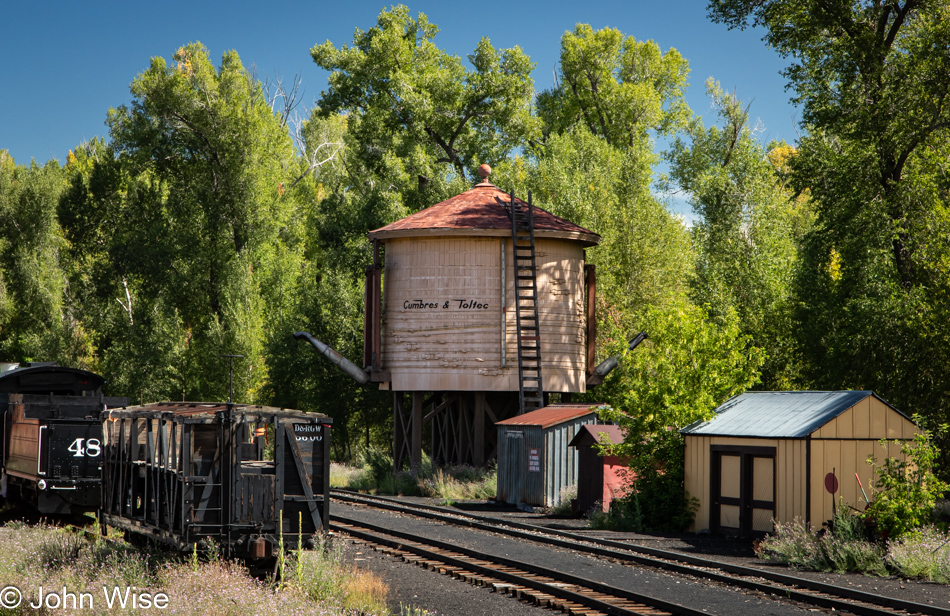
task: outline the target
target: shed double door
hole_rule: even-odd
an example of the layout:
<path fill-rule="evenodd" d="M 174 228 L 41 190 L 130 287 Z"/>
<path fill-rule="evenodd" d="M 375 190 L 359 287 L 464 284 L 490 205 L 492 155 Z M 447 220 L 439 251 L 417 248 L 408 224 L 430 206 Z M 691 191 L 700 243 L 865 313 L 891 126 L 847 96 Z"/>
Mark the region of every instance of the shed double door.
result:
<path fill-rule="evenodd" d="M 712 500 L 710 527 L 711 532 L 723 532 L 748 537 L 756 533 L 772 532 L 773 528 L 772 521 L 775 515 L 775 449 L 764 447 L 741 447 L 713 446 L 711 450 L 712 460 L 711 492 Z"/>

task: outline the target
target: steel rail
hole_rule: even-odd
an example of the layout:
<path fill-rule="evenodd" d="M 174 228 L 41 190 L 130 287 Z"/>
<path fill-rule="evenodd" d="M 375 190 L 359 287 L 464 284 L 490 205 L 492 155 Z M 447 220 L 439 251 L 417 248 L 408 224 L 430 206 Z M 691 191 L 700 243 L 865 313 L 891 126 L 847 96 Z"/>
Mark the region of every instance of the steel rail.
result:
<path fill-rule="evenodd" d="M 331 518 L 331 529 L 370 542 L 413 553 L 428 559 L 445 563 L 454 567 L 528 588 L 591 608 L 609 614 L 620 616 L 641 615 L 650 608 L 679 616 L 709 616 L 708 613 L 650 596 L 615 587 L 579 576 L 500 556 L 488 555 L 469 548 L 438 540 L 422 537 L 357 520 L 348 519 L 335 514 Z M 556 585 L 559 583 L 579 587 L 587 592 L 580 592 Z M 617 603 L 634 602 L 636 606 L 624 606 Z"/>
<path fill-rule="evenodd" d="M 582 535 L 515 521 L 501 521 L 497 519 L 424 504 L 407 504 L 383 497 L 362 495 L 333 489 L 332 498 L 358 503 L 492 532 L 499 532 L 531 541 L 584 552 L 707 579 L 729 585 L 771 594 L 783 595 L 790 599 L 822 607 L 848 611 L 863 616 L 881 616 L 899 611 L 936 616 L 950 616 L 950 609 L 865 592 L 792 576 L 664 550 Z M 761 578 L 784 586 L 777 586 L 744 578 Z M 729 576 L 708 569 L 717 569 Z M 588 543 L 593 545 L 579 545 L 578 542 Z M 862 602 L 857 604 L 842 599 Z"/>

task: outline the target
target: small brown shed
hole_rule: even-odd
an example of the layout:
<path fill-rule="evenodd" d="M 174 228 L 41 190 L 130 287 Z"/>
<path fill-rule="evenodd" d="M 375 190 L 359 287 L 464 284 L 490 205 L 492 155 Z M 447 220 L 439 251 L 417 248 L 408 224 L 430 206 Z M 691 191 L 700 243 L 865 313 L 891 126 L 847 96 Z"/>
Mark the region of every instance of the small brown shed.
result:
<path fill-rule="evenodd" d="M 577 450 L 578 466 L 577 496 L 574 507 L 576 513 L 586 513 L 599 504 L 602 511 L 608 511 L 612 500 L 623 495 L 628 487 L 627 466 L 617 455 L 601 455 L 597 444 L 605 441 L 612 444 L 621 444 L 625 438 L 620 427 L 615 425 L 582 425 L 569 445 Z"/>
<path fill-rule="evenodd" d="M 920 430 L 913 421 L 871 391 L 785 391 L 777 392 L 745 392 L 717 407 L 714 419 L 694 423 L 681 431 L 685 436 L 685 490 L 700 502 L 692 529 L 743 534 L 773 531 L 772 519 L 785 523 L 797 518 L 816 526 L 832 518 L 834 505 L 864 509 L 865 503 L 855 476 L 856 472 L 870 497 L 875 476 L 873 467 L 867 463 L 868 456 L 901 458 L 900 444 L 889 443 L 886 450 L 878 443 L 882 439 L 904 441 L 913 439 Z"/>

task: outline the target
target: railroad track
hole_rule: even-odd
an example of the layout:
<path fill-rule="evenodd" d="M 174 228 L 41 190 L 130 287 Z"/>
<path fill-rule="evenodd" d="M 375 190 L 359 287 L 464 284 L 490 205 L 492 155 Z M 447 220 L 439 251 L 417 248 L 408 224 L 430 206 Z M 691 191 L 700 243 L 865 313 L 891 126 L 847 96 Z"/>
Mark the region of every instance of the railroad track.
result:
<path fill-rule="evenodd" d="M 330 528 L 336 532 L 344 533 L 362 542 L 383 547 L 385 552 L 401 557 L 405 560 L 474 584 L 490 586 L 495 590 L 541 606 L 560 610 L 573 615 L 594 616 L 605 615 L 628 616 L 709 616 L 708 613 L 578 576 L 515 560 L 496 556 L 488 556 L 462 546 L 417 536 L 354 520 L 343 521 L 335 514 Z"/>
<path fill-rule="evenodd" d="M 950 609 L 907 601 L 852 589 L 839 587 L 785 574 L 735 565 L 689 555 L 562 531 L 514 521 L 504 521 L 428 505 L 408 505 L 389 498 L 368 496 L 334 489 L 332 497 L 339 500 L 490 532 L 615 560 L 627 564 L 673 572 L 778 597 L 831 611 L 843 611 L 863 616 L 874 616 L 920 614 L 931 616 L 950 616 Z M 649 601 L 649 597 L 641 596 L 634 600 L 668 613 L 681 614 L 696 614 L 701 613 L 686 607 L 669 605 L 662 607 Z M 392 533 L 396 538 L 390 549 L 410 551 L 408 542 L 424 543 L 428 540 L 399 533 Z M 605 611 L 601 606 L 592 608 L 601 612 L 613 614 L 619 612 Z M 456 548 L 446 545 L 437 549 L 451 550 Z M 348 533 L 343 524 L 337 530 Z M 519 583 L 502 581 L 502 585 Z M 330 518 L 343 521 L 335 514 Z M 433 554 L 433 562 L 439 562 Z"/>

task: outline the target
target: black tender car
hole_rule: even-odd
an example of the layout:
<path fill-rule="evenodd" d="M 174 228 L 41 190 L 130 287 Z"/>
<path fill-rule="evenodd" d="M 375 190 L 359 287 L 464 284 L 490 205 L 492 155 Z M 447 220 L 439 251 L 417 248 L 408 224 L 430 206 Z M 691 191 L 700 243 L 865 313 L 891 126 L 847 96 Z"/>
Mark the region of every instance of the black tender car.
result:
<path fill-rule="evenodd" d="M 99 416 L 103 410 L 128 405 L 128 399 L 103 396 L 102 390 L 105 380 L 99 375 L 79 369 L 63 367 L 50 363 L 25 363 L 0 375 L 0 497 L 32 507 L 44 515 L 67 515 L 97 510 L 101 501 L 102 425 Z"/>

